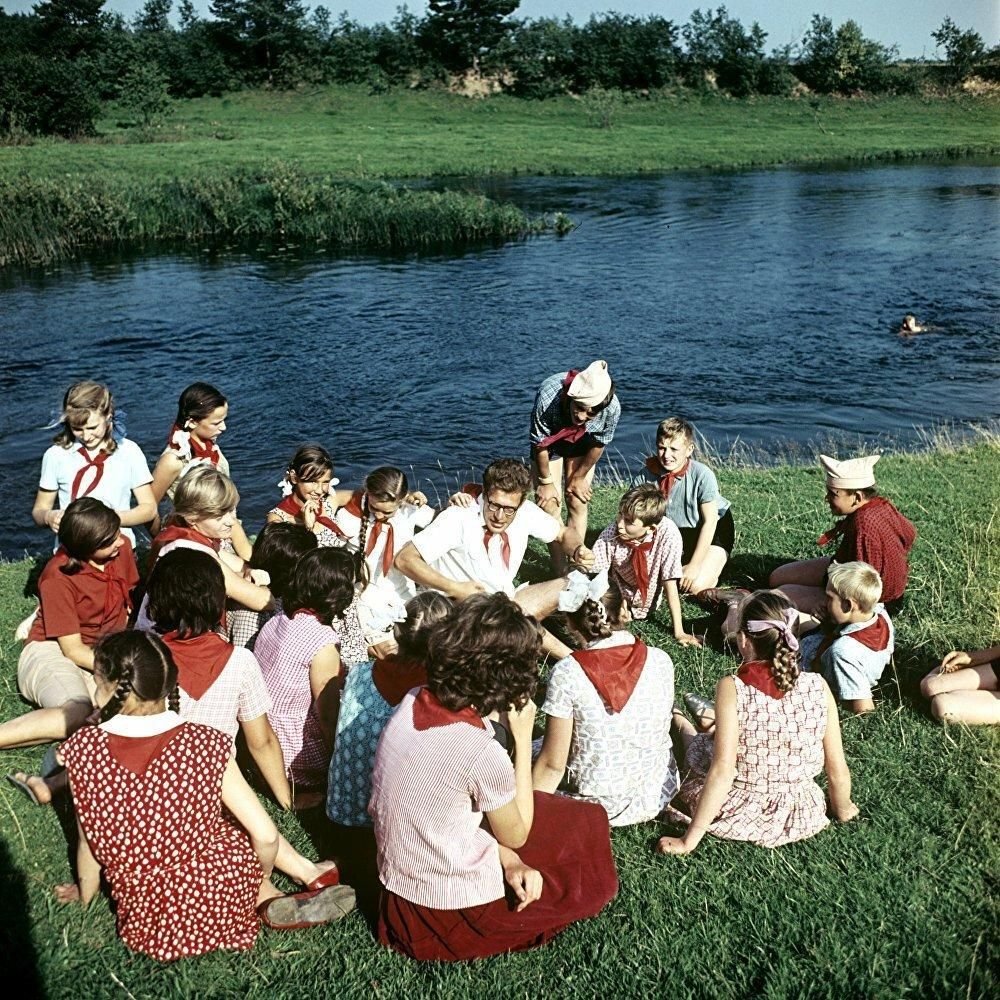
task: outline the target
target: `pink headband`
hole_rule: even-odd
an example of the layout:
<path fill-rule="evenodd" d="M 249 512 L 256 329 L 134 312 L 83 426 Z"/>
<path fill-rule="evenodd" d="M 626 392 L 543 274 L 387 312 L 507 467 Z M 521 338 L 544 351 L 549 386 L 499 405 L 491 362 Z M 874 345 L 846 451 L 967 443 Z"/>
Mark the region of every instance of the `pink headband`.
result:
<path fill-rule="evenodd" d="M 789 608 L 784 611 L 782 620 L 751 620 L 746 623 L 746 631 L 751 634 L 760 633 L 771 629 L 775 629 L 782 633 L 789 648 L 793 651 L 799 650 L 799 643 L 792 629 L 797 622 L 798 614 L 794 608 Z"/>

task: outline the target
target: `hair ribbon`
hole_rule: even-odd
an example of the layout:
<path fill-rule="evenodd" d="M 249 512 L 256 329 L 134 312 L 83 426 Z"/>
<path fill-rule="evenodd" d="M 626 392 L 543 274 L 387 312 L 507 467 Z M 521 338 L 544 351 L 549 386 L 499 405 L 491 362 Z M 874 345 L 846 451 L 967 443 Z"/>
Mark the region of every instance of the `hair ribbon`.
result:
<path fill-rule="evenodd" d="M 760 633 L 774 628 L 782 634 L 789 649 L 796 652 L 799 648 L 799 643 L 794 631 L 798 618 L 798 612 L 793 608 L 787 608 L 782 612 L 783 619 L 751 620 L 746 623 L 746 631 L 751 634 Z"/>
<path fill-rule="evenodd" d="M 576 612 L 588 599 L 598 603 L 607 592 L 609 588 L 608 570 L 604 569 L 592 579 L 582 572 L 577 570 L 570 573 L 565 587 L 559 595 L 558 610 L 565 612 Z"/>

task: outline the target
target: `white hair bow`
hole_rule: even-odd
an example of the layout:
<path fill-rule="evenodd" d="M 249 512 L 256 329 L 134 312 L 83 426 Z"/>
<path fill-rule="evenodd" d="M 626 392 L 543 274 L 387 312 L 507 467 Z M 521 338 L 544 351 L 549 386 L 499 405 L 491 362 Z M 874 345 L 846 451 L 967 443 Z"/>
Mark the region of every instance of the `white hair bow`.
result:
<path fill-rule="evenodd" d="M 602 599 L 609 589 L 608 570 L 604 569 L 592 579 L 582 572 L 574 571 L 569 574 L 566 585 L 559 596 L 558 609 L 564 612 L 576 612 L 587 599 L 598 602 Z"/>
<path fill-rule="evenodd" d="M 405 603 L 393 587 L 376 584 L 367 588 L 361 599 L 366 611 L 366 627 L 377 633 L 388 632 L 395 624 L 405 621 L 407 616 Z"/>
<path fill-rule="evenodd" d="M 292 492 L 293 488 L 287 477 L 279 481 L 277 485 L 281 490 L 283 497 L 288 497 Z"/>

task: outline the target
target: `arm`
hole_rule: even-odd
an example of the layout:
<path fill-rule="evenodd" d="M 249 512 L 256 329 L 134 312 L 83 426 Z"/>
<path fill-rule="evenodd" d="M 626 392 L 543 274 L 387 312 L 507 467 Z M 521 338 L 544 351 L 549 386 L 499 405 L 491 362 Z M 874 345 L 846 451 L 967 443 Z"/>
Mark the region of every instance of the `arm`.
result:
<path fill-rule="evenodd" d="M 92 673 L 94 669 L 93 649 L 84 643 L 79 633 L 75 633 L 57 637 L 58 644 L 63 655 L 79 667 Z"/>
<path fill-rule="evenodd" d="M 681 578 L 681 588 L 688 593 L 696 580 L 703 562 L 713 542 L 717 525 L 719 518 L 717 501 L 712 500 L 699 505 L 700 518 L 699 533 L 694 550 Z"/>
<path fill-rule="evenodd" d="M 681 607 L 677 580 L 669 579 L 664 582 L 664 589 L 666 594 L 673 626 L 673 632 L 675 640 L 682 645 L 703 646 L 703 641 L 696 636 L 685 632 Z"/>
<path fill-rule="evenodd" d="M 79 893 L 80 902 L 85 907 L 99 891 L 100 883 L 101 867 L 95 858 L 79 821 L 77 819 L 78 843 L 76 856 Z"/>
<path fill-rule="evenodd" d="M 541 897 L 543 886 L 541 873 L 536 870 L 524 865 L 517 853 L 501 844 L 498 844 L 501 865 L 503 869 L 505 880 L 513 890 L 519 901 L 516 912 L 520 912 L 526 907 Z"/>
<path fill-rule="evenodd" d="M 57 495 L 57 491 L 38 489 L 32 510 L 32 518 L 35 524 L 41 527 L 49 527 L 56 534 L 63 514 L 62 509 L 55 509 L 55 503 Z"/>
<path fill-rule="evenodd" d="M 582 503 L 589 503 L 592 496 L 592 487 L 586 482 L 586 477 L 596 465 L 604 450 L 604 445 L 596 445 L 586 452 L 579 464 L 575 467 L 572 479 L 566 484 L 566 493 L 575 495 Z"/>
<path fill-rule="evenodd" d="M 157 503 L 154 497 L 150 484 L 145 484 L 135 488 L 132 492 L 136 505 L 125 510 L 117 510 L 122 527 L 129 527 L 146 524 L 152 521 L 157 512 Z"/>
<path fill-rule="evenodd" d="M 225 581 L 225 588 L 227 597 L 254 611 L 260 611 L 273 607 L 272 595 L 266 587 L 259 586 L 245 579 L 228 565 L 220 559 Z"/>
<path fill-rule="evenodd" d="M 1000 645 L 970 652 L 954 650 L 948 653 L 943 659 L 939 668 L 939 673 L 950 673 L 962 667 L 984 665 L 1000 658 Z"/>
<path fill-rule="evenodd" d="M 177 479 L 183 467 L 183 461 L 176 453 L 168 451 L 162 454 L 154 467 L 151 486 L 154 502 L 158 505 L 166 495 L 169 489 Z"/>
<path fill-rule="evenodd" d="M 574 724 L 572 718 L 556 718 L 549 715 L 546 727 L 542 749 L 534 765 L 532 772 L 533 785 L 535 790 L 551 793 L 556 791 L 564 775 L 571 745 Z"/>
<path fill-rule="evenodd" d="M 249 751 L 281 809 L 290 809 L 292 800 L 291 791 L 285 771 L 281 747 L 266 714 L 240 724 Z"/>
<path fill-rule="evenodd" d="M 560 490 L 554 479 L 553 471 L 550 466 L 550 453 L 548 448 L 534 450 L 533 455 L 537 470 L 538 484 L 535 491 L 536 503 L 550 514 L 558 511 L 560 505 L 559 496 Z"/>
<path fill-rule="evenodd" d="M 735 778 L 738 736 L 738 725 L 736 709 L 736 692 L 734 679 L 730 676 L 722 678 L 717 685 L 715 698 L 716 720 L 713 761 L 692 821 L 683 838 L 664 837 L 659 840 L 658 848 L 661 853 L 688 854 L 696 848 L 718 814 L 730 792 Z"/>
<path fill-rule="evenodd" d="M 252 546 L 240 521 L 236 521 L 233 527 L 231 538 L 235 553 L 244 561 L 249 561 L 252 555 Z"/>
<path fill-rule="evenodd" d="M 339 710 L 340 690 L 341 657 L 336 645 L 331 644 L 321 648 L 313 657 L 310 666 L 310 685 L 313 699 L 328 748 L 333 750 Z"/>
<path fill-rule="evenodd" d="M 823 740 L 824 758 L 824 767 L 828 780 L 828 789 L 831 808 L 834 817 L 840 822 L 847 822 L 858 815 L 858 808 L 851 799 L 851 776 L 844 756 L 838 712 L 834 696 L 824 682 L 827 710 L 827 725 Z"/>
<path fill-rule="evenodd" d="M 226 765 L 222 783 L 221 795 L 223 803 L 246 831 L 263 870 L 264 879 L 270 879 L 278 849 L 279 837 L 277 829 L 265 811 L 259 800 L 242 775 L 234 759 L 230 759 Z"/>
<path fill-rule="evenodd" d="M 486 813 L 494 838 L 503 846 L 516 850 L 526 843 L 533 822 L 534 802 L 531 769 L 531 735 L 536 707 L 531 700 L 520 710 L 511 709 L 508 713 L 508 720 L 515 744 L 515 798 L 503 806 Z"/>
<path fill-rule="evenodd" d="M 439 591 L 456 600 L 460 601 L 475 593 L 484 593 L 488 592 L 484 586 L 474 581 L 458 582 L 448 578 L 431 567 L 422 557 L 412 541 L 406 544 L 394 560 L 394 567 L 406 576 L 425 588 Z"/>

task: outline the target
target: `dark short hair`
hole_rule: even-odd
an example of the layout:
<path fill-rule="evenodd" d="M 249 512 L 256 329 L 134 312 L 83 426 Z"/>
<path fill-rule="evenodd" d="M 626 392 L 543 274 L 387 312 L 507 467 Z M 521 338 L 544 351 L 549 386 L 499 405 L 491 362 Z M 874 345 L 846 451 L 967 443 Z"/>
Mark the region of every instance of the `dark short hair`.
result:
<path fill-rule="evenodd" d="M 406 603 L 406 619 L 395 625 L 393 632 L 399 647 L 400 654 L 413 660 L 426 661 L 428 642 L 435 625 L 452 613 L 455 606 L 451 599 L 437 591 L 427 590 L 419 593 Z"/>
<path fill-rule="evenodd" d="M 148 612 L 158 631 L 164 633 L 176 631 L 181 639 L 193 638 L 218 629 L 225 610 L 226 593 L 224 573 L 219 562 L 208 553 L 180 546 L 156 560 L 147 582 Z"/>
<path fill-rule="evenodd" d="M 299 559 L 305 554 L 318 548 L 317 535 L 301 524 L 289 522 L 271 522 L 264 525 L 254 542 L 249 567 L 267 572 L 270 578 L 269 588 L 276 599 L 286 601 L 293 570 Z"/>
<path fill-rule="evenodd" d="M 326 472 L 332 475 L 334 467 L 332 458 L 324 448 L 317 444 L 307 444 L 299 447 L 289 463 L 288 471 L 294 473 L 301 482 L 314 482 L 320 480 Z"/>
<path fill-rule="evenodd" d="M 428 643 L 428 686 L 446 708 L 457 710 L 472 706 L 482 715 L 516 706 L 520 708 L 534 695 L 538 681 L 538 663 L 542 649 L 542 629 L 535 620 L 525 615 L 517 605 L 502 593 L 474 595 L 461 602 L 449 616 L 436 624 L 431 632 Z"/>
<path fill-rule="evenodd" d="M 67 576 L 78 572 L 86 561 L 98 550 L 113 543 L 120 531 L 121 523 L 118 513 L 96 498 L 82 497 L 70 503 L 66 508 L 61 519 L 58 534 L 60 544 L 71 558 L 61 569 Z"/>
<path fill-rule="evenodd" d="M 526 496 L 531 486 L 531 478 L 530 473 L 526 466 L 518 460 L 511 458 L 497 459 L 485 468 L 483 475 L 483 482 L 484 494 L 488 497 L 492 490 L 496 489 L 507 493 L 519 493 Z"/>
<path fill-rule="evenodd" d="M 355 584 L 362 579 L 361 572 L 362 556 L 345 548 L 319 548 L 303 555 L 298 561 L 292 573 L 287 596 L 283 602 L 284 612 L 290 619 L 297 611 L 306 610 L 314 612 L 322 623 L 330 625 L 333 618 L 341 618 L 354 599 Z"/>
<path fill-rule="evenodd" d="M 227 405 L 227 399 L 218 389 L 208 383 L 196 382 L 186 387 L 181 394 L 178 401 L 178 409 L 175 423 L 182 430 L 187 420 L 197 422 L 211 415 L 215 410 Z"/>

